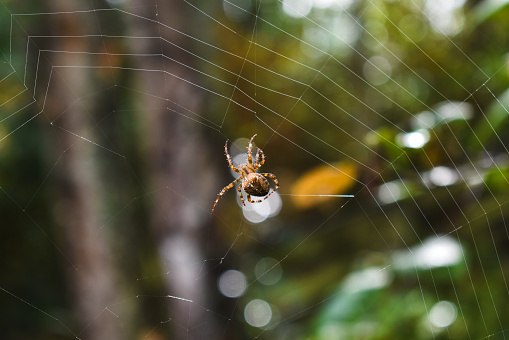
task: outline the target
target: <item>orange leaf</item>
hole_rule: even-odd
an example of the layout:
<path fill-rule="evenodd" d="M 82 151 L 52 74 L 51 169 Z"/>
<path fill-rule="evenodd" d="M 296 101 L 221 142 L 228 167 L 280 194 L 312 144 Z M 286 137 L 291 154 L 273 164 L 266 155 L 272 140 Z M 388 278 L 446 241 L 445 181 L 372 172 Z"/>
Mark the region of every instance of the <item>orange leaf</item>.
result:
<path fill-rule="evenodd" d="M 337 197 L 319 196 L 306 196 L 309 195 L 337 195 L 348 194 L 346 191 L 356 183 L 355 178 L 357 174 L 357 167 L 352 162 L 338 162 L 331 165 L 321 165 L 310 170 L 301 176 L 294 184 L 292 188 L 292 192 L 294 204 L 299 208 L 304 209 L 319 205 L 331 200 L 337 200 Z"/>

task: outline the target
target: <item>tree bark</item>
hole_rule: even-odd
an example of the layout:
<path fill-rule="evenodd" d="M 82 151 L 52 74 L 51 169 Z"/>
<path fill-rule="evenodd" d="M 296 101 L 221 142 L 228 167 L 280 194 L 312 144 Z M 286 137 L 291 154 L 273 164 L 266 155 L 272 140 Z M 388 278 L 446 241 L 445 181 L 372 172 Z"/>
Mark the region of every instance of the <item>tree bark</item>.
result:
<path fill-rule="evenodd" d="M 214 185 L 217 181 L 217 174 L 208 162 L 210 153 L 200 125 L 168 109 L 169 108 L 185 113 L 184 108 L 199 113 L 200 95 L 197 88 L 182 79 L 193 81 L 190 70 L 164 57 L 137 57 L 138 67 L 148 71 L 137 71 L 140 92 L 147 94 L 140 97 L 142 119 L 146 125 L 151 182 L 155 191 L 153 198 L 153 215 L 152 226 L 166 275 L 168 295 L 194 301 L 192 302 L 169 298 L 169 317 L 172 321 L 174 339 L 214 339 L 220 336 L 215 328 L 212 314 L 205 311 L 209 304 L 209 287 L 215 287 L 215 281 L 209 282 L 209 276 L 201 276 L 207 270 L 203 268 L 205 241 L 203 235 L 205 224 L 210 221 L 210 212 L 199 207 L 209 207 L 215 198 Z M 190 58 L 172 44 L 187 48 L 187 43 L 184 36 L 159 24 L 160 22 L 182 32 L 187 31 L 186 26 L 194 21 L 186 15 L 181 7 L 184 2 L 175 0 L 157 1 L 157 17 L 153 7 L 145 6 L 144 0 L 131 0 L 132 8 L 140 16 L 152 20 L 140 20 L 136 18 L 130 24 L 132 36 L 161 37 L 173 43 L 169 44 L 160 39 L 132 39 L 134 53 L 161 53 L 165 56 L 189 63 Z M 159 70 L 154 73 L 147 70 Z"/>
<path fill-rule="evenodd" d="M 75 135 L 91 137 L 92 125 L 90 113 L 86 108 L 84 96 L 90 94 L 91 80 L 89 69 L 78 67 L 59 67 L 64 66 L 89 65 L 89 58 L 88 54 L 52 53 L 49 56 L 51 64 L 57 66 L 52 69 L 44 115 L 52 121 L 58 142 L 54 147 L 56 157 L 61 157 L 57 165 L 58 180 L 57 187 L 58 197 L 55 198 L 55 212 L 57 220 L 63 231 L 66 256 L 71 264 L 66 269 L 77 327 L 75 335 L 81 339 L 105 339 L 114 340 L 123 338 L 118 318 L 106 309 L 116 301 L 117 291 L 115 279 L 115 268 L 107 239 L 101 228 L 100 210 L 103 194 L 98 184 L 98 166 L 94 151 L 98 148 Z M 57 34 L 78 35 L 87 34 L 86 25 L 79 15 L 66 13 L 80 7 L 78 0 L 52 0 L 49 4 L 51 11 L 59 14 L 51 16 L 51 23 Z M 51 39 L 51 49 L 57 51 L 89 51 L 88 39 L 84 38 Z"/>

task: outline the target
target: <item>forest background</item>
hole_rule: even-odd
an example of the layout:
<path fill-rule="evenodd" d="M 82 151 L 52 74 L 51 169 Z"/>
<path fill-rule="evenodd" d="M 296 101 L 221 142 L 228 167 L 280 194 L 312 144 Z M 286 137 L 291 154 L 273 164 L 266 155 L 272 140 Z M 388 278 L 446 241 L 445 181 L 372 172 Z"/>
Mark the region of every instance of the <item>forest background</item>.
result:
<path fill-rule="evenodd" d="M 90 0 L 0 1 L 0 339 L 496 339 L 506 339 L 509 329 L 509 295 L 508 168 L 509 9 L 506 1 L 396 1 L 384 0 L 328 1 Z M 236 163 L 243 156 L 248 140 L 256 133 L 255 143 L 267 156 L 261 172 L 274 173 L 282 187 L 265 202 L 241 206 L 236 187 L 225 193 L 212 215 L 211 208 L 220 190 L 233 180 L 223 151 L 226 140 Z"/>

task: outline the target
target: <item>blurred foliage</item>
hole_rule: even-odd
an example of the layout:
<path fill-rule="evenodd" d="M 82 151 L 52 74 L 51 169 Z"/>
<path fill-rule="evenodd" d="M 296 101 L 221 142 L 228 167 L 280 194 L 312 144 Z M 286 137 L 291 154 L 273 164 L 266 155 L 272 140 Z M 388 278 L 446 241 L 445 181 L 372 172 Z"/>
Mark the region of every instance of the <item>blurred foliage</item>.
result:
<path fill-rule="evenodd" d="M 225 317 L 225 338 L 298 339 L 388 339 L 505 338 L 509 319 L 507 281 L 509 254 L 507 227 L 508 177 L 509 173 L 508 142 L 509 72 L 507 50 L 509 43 L 509 9 L 506 1 L 468 1 L 456 11 L 451 34 L 438 30 L 422 10 L 427 1 L 364 1 L 355 1 L 347 11 L 314 8 L 307 18 L 294 19 L 284 14 L 279 1 L 255 1 L 244 20 L 234 21 L 225 16 L 220 5 L 210 9 L 212 18 L 221 21 L 206 32 L 194 26 L 195 34 L 230 54 L 202 48 L 197 52 L 210 62 L 196 66 L 211 77 L 202 80 L 204 87 L 225 95 L 226 101 L 212 95 L 203 99 L 206 122 L 215 122 L 226 137 L 247 137 L 256 132 L 267 158 L 263 169 L 278 175 L 282 193 L 295 194 L 278 216 L 256 225 L 243 221 L 232 192 L 224 198 L 207 241 L 224 245 L 217 253 L 206 253 L 210 259 L 221 259 L 220 266 L 210 269 L 211 276 L 233 267 L 245 273 L 252 284 L 240 300 L 224 302 L 213 285 L 209 289 L 220 307 L 211 309 Z M 23 126 L 38 110 L 34 109 L 0 123 L 0 211 L 2 218 L 0 241 L 0 287 L 9 287 L 18 298 L 0 291 L 0 334 L 9 339 L 71 339 L 55 326 L 48 314 L 72 326 L 63 267 L 69 266 L 59 253 L 60 232 L 53 227 L 52 189 L 44 185 L 57 159 L 46 157 L 51 146 L 47 123 L 42 116 Z M 121 289 L 133 295 L 165 296 L 158 258 L 147 230 L 146 193 L 138 178 L 144 174 L 143 153 L 144 137 L 132 112 L 137 108 L 128 89 L 105 90 L 99 101 L 103 110 L 97 127 L 111 133 L 115 145 L 123 145 L 133 175 L 123 178 L 123 166 L 106 162 L 103 171 L 110 205 L 104 209 L 117 215 L 110 232 L 124 236 L 116 242 L 124 279 Z M 463 261 L 448 267 L 400 269 L 394 253 L 413 250 L 424 240 L 446 234 L 455 237 L 463 248 Z M 9 77 L 0 83 L 0 118 L 22 109 L 30 95 L 14 96 L 21 91 L 26 41 L 13 40 L 12 58 L 18 77 Z M 12 12 L 40 12 L 40 2 L 30 1 L 15 5 L 13 1 L 0 0 L 1 34 L 0 39 L 0 65 L 2 78 L 9 74 L 9 8 Z M 157 338 L 154 326 L 166 318 L 163 298 L 141 303 L 132 332 Z M 268 301 L 274 309 L 274 321 L 265 332 L 245 324 L 241 307 L 254 297 Z M 257 282 L 252 268 L 265 256 L 281 261 L 283 280 L 267 287 Z M 431 327 L 428 318 L 431 307 L 443 299 L 457 304 L 459 317 L 449 328 Z M 373 269 L 386 276 L 386 284 L 357 290 L 348 285 L 352 276 Z M 458 179 L 454 186 L 431 185 L 431 172 L 438 165 L 449 167 Z M 430 140 L 421 148 L 409 148 L 398 141 L 406 133 L 425 130 Z M 386 183 L 397 183 L 400 193 L 389 203 L 379 202 L 377 194 Z M 130 60 L 119 55 L 99 58 L 98 65 L 130 65 Z M 22 18 L 40 30 L 47 29 L 49 17 Z M 355 199 L 298 197 L 298 195 L 356 194 Z M 217 166 L 226 169 L 221 148 L 217 148 Z M 111 74 L 97 72 L 104 90 Z M 466 105 L 455 111 L 443 105 L 460 103 Z M 106 50 L 122 52 L 124 47 L 117 43 Z M 223 135 L 210 138 L 221 147 Z M 216 76 L 235 87 L 213 82 Z M 98 17 L 104 24 L 114 25 L 108 18 Z M 116 70 L 114 76 L 133 80 Z M 223 39 L 229 28 L 237 33 Z M 450 117 L 451 112 L 466 115 Z M 212 6 L 204 0 L 199 5 Z"/>
<path fill-rule="evenodd" d="M 506 148 L 508 67 L 506 49 L 509 37 L 501 32 L 507 29 L 509 11 L 504 4 L 486 1 L 467 3 L 454 14 L 459 26 L 449 35 L 434 27 L 421 8 L 426 2 L 357 1 L 347 14 L 314 9 L 306 19 L 283 19 L 277 25 L 279 32 L 261 22 L 257 27 L 256 44 L 247 46 L 255 62 L 292 79 L 297 71 L 306 86 L 273 76 L 255 68 L 243 68 L 241 75 L 293 97 L 278 96 L 276 108 L 272 94 L 257 89 L 256 117 L 241 110 L 225 123 L 239 135 L 249 135 L 253 122 L 263 129 L 268 125 L 311 152 L 315 158 L 295 150 L 283 141 L 269 144 L 267 164 L 281 177 L 282 191 L 289 187 L 293 194 L 349 194 L 361 189 L 351 178 L 360 179 L 375 195 L 380 184 L 397 181 L 402 191 L 395 203 L 377 206 L 365 186 L 343 210 L 344 200 L 292 196 L 294 205 L 268 224 L 273 229 L 267 243 L 279 250 L 284 280 L 274 286 L 250 289 L 242 301 L 263 297 L 278 308 L 284 326 L 276 319 L 273 333 L 266 338 L 291 339 L 422 339 L 504 337 L 508 311 L 499 300 L 487 297 L 495 292 L 506 292 L 506 281 L 490 278 L 507 275 L 507 266 L 499 267 L 489 253 L 496 253 L 502 264 L 507 262 L 506 210 L 508 161 Z M 421 243 L 424 238 L 453 232 L 456 228 L 467 262 L 453 267 L 402 272 L 391 268 L 393 251 Z M 387 286 L 350 293 L 342 284 L 351 274 L 374 266 L 392 278 Z M 453 301 L 461 310 L 457 320 L 448 328 L 432 327 L 427 316 L 431 307 L 441 300 Z M 461 179 L 451 188 L 425 184 L 436 165 L 449 166 Z M 408 148 L 397 141 L 402 134 L 426 129 L 429 140 L 421 149 Z M 344 29 L 359 37 L 341 40 L 328 24 L 343 20 Z M 256 244 L 237 243 L 238 251 L 253 250 Z M 245 264 L 238 267 L 248 274 L 251 264 Z M 321 45 L 320 34 L 324 35 L 328 43 Z M 484 327 L 479 327 L 479 315 L 483 316 Z M 244 55 L 237 49 L 229 49 L 233 54 Z M 458 105 L 455 115 L 449 104 Z M 275 109 L 276 114 L 267 111 L 264 106 Z M 481 273 L 488 270 L 484 284 Z M 266 134 L 278 140 L 269 129 Z M 258 251 L 264 255 L 265 243 Z M 247 92 L 254 91 L 248 87 L 240 88 Z M 247 29 L 246 38 L 253 32 Z"/>

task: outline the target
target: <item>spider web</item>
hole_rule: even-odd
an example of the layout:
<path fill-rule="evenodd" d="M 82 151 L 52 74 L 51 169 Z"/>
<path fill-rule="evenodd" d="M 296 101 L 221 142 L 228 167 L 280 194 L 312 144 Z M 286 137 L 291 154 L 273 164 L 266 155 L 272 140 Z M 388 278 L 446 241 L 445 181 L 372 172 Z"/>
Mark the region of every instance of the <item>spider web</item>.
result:
<path fill-rule="evenodd" d="M 53 11 L 37 3 L 22 5 L 0 0 L 2 21 L 0 123 L 0 206 L 2 210 L 2 263 L 0 285 L 2 338 L 80 338 L 97 324 L 114 324 L 124 338 L 172 338 L 176 329 L 192 340 L 205 328 L 218 339 L 331 339 L 424 338 L 505 339 L 509 329 L 507 267 L 509 232 L 506 224 L 508 151 L 504 129 L 507 125 L 507 42 L 503 27 L 509 12 L 493 2 L 387 1 L 269 0 L 178 1 L 193 23 L 184 30 L 158 12 L 165 5 L 157 1 L 142 5 L 121 1 L 76 4 L 68 11 Z M 113 301 L 92 295 L 95 309 L 84 324 L 76 321 L 73 287 L 92 285 L 98 280 L 70 251 L 80 240 L 63 236 L 61 217 L 67 213 L 58 186 L 76 174 L 93 182 L 93 191 L 103 196 L 92 225 L 114 257 L 120 283 Z M 187 169 L 201 168 L 200 175 L 213 184 L 210 188 L 194 189 L 147 180 L 146 156 L 151 153 L 145 123 L 162 107 L 177 126 L 176 134 L 158 144 L 182 143 L 191 130 L 207 136 L 208 147 L 200 155 L 185 156 Z M 227 138 L 234 164 L 246 162 L 245 146 L 254 133 L 256 146 L 263 150 L 267 159 L 260 172 L 274 173 L 282 187 L 264 202 L 242 206 L 233 187 L 209 215 L 217 193 L 232 180 L 222 148 Z M 180 239 L 175 239 L 173 256 L 158 253 L 157 236 L 150 225 L 161 197 L 190 202 L 188 214 L 205 221 L 201 229 L 200 257 L 192 253 Z M 173 93 L 166 98 L 138 79 L 162 76 L 193 90 L 196 100 L 174 100 Z M 191 274 L 191 281 L 206 287 L 205 295 L 179 295 L 167 287 L 182 279 L 166 269 L 169 263 Z M 45 27 L 62 16 L 85 24 L 77 34 L 59 26 Z M 80 163 L 78 169 L 65 166 L 73 157 L 93 154 L 94 164 Z M 159 35 L 142 34 L 134 29 L 156 23 Z M 92 122 L 86 129 L 76 128 L 84 116 Z M 174 211 L 170 203 L 158 214 L 171 215 Z M 142 49 L 157 40 L 159 51 Z M 141 107 L 139 100 L 149 100 L 155 107 Z M 86 73 L 93 74 L 88 84 L 80 84 Z M 74 283 L 71 271 L 83 273 Z M 186 72 L 174 73 L 173 65 Z"/>

